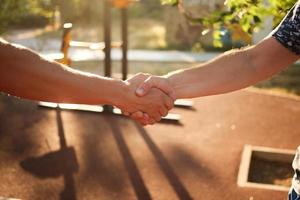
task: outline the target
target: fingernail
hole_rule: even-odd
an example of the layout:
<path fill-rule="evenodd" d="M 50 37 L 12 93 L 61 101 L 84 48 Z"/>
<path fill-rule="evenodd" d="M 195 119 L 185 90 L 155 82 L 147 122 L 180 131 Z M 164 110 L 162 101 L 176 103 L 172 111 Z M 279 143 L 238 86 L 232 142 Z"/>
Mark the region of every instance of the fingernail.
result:
<path fill-rule="evenodd" d="M 139 88 L 135 91 L 139 94 L 143 94 L 144 93 L 144 89 L 143 88 Z"/>

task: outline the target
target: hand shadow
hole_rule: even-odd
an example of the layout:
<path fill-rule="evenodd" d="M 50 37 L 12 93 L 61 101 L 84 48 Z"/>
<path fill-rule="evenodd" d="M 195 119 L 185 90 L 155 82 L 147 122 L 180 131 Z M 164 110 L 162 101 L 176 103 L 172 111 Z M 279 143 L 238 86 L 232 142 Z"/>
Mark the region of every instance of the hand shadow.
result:
<path fill-rule="evenodd" d="M 39 157 L 31 157 L 24 160 L 20 163 L 21 167 L 26 171 L 27 171 L 36 176 L 43 179 L 45 178 L 58 177 L 62 175 L 66 174 L 66 172 L 70 173 L 74 173 L 78 172 L 79 167 L 75 153 L 75 151 L 73 147 L 68 147 L 63 149 L 45 154 Z"/>
<path fill-rule="evenodd" d="M 26 171 L 42 179 L 49 178 L 55 178 L 63 175 L 65 185 L 64 189 L 60 194 L 60 199 L 63 200 L 67 199 L 72 200 L 76 200 L 76 195 L 75 186 L 73 174 L 79 171 L 79 167 L 75 152 L 73 147 L 66 147 L 66 148 L 56 151 L 48 153 L 39 157 L 31 157 L 25 160 L 20 163 L 21 167 Z"/>

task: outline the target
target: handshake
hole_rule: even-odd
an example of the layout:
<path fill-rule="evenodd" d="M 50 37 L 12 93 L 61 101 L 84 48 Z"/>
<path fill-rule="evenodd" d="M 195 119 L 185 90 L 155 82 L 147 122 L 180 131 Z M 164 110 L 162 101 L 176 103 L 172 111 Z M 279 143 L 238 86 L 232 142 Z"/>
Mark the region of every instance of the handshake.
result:
<path fill-rule="evenodd" d="M 166 116 L 169 110 L 173 108 L 174 102 L 176 99 L 175 92 L 170 82 L 167 77 L 161 76 L 152 76 L 152 75 L 140 73 L 122 83 L 125 84 L 125 89 L 124 96 L 121 96 L 119 100 L 114 104 L 120 108 L 125 116 L 128 116 L 144 125 L 153 124 L 160 121 L 162 117 Z"/>

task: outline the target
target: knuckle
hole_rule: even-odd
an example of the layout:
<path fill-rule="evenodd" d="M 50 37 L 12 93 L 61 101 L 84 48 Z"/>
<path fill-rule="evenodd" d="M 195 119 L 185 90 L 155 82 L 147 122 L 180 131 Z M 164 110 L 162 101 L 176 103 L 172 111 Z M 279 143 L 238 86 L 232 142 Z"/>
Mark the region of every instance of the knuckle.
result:
<path fill-rule="evenodd" d="M 169 110 L 173 108 L 174 106 L 174 102 L 172 101 L 167 101 L 167 103 L 166 103 Z"/>
<path fill-rule="evenodd" d="M 155 81 L 155 77 L 153 75 L 147 74 L 148 78 L 147 77 L 147 81 L 151 82 Z"/>
<path fill-rule="evenodd" d="M 138 76 L 142 77 L 146 77 L 150 75 L 147 73 L 140 72 L 139 71 Z"/>
<path fill-rule="evenodd" d="M 166 114 L 166 112 L 164 111 L 160 111 L 161 118 L 162 116 L 163 118 Z"/>
<path fill-rule="evenodd" d="M 147 124 L 143 122 L 141 122 L 140 123 L 142 126 L 146 126 Z"/>
<path fill-rule="evenodd" d="M 161 119 L 161 117 L 158 113 L 155 117 L 156 122 L 159 122 Z"/>
<path fill-rule="evenodd" d="M 166 110 L 163 112 L 163 117 L 165 117 L 168 113 Z"/>
<path fill-rule="evenodd" d="M 166 101 L 165 104 L 167 108 L 167 109 L 171 109 L 171 103 L 168 101 Z"/>

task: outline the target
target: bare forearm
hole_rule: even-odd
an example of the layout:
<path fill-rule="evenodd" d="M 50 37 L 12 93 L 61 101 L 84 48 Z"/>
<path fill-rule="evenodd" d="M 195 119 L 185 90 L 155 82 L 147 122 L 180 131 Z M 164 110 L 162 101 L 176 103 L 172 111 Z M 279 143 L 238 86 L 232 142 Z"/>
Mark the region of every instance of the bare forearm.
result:
<path fill-rule="evenodd" d="M 209 62 L 203 64 L 197 67 L 172 73 L 167 76 L 170 82 L 175 90 L 176 98 L 190 98 L 211 95 L 220 94 L 229 92 L 244 88 L 266 79 L 277 73 L 297 60 L 297 57 L 283 47 L 276 41 L 272 38 L 269 38 L 255 46 L 239 50 L 230 51 Z"/>
<path fill-rule="evenodd" d="M 38 100 L 56 102 L 78 103 L 93 104 L 103 104 L 101 103 L 115 104 L 114 100 L 122 93 L 118 90 L 121 90 L 123 84 L 121 81 L 110 79 L 74 70 L 58 63 L 45 60 L 35 53 L 27 49 L 18 47 L 2 42 L 0 50 L 1 64 L 0 72 L 1 76 L 0 81 L 0 87 L 3 92 L 16 96 L 33 100 Z"/>
<path fill-rule="evenodd" d="M 248 64 L 245 60 L 249 59 L 243 51 L 231 51 L 207 63 L 202 64 L 196 67 L 184 70 L 178 71 L 168 75 L 168 77 L 175 90 L 176 98 L 190 98 L 224 93 L 243 88 L 253 84 L 257 81 L 256 73 L 256 69 Z"/>

